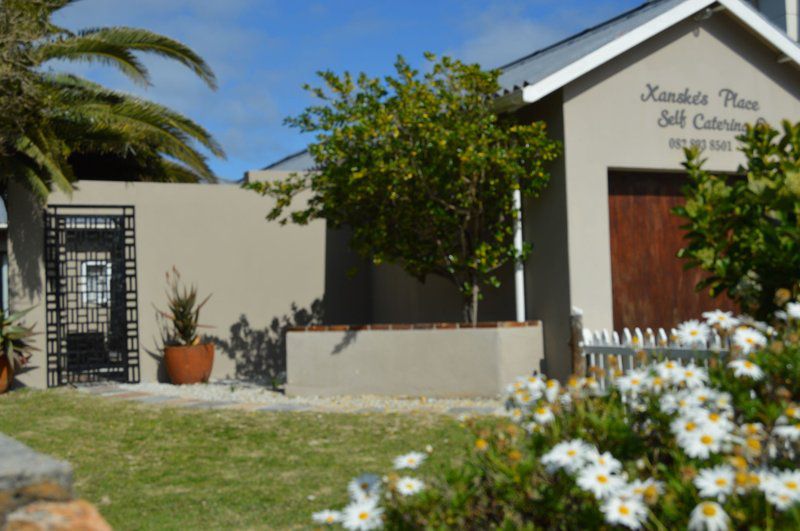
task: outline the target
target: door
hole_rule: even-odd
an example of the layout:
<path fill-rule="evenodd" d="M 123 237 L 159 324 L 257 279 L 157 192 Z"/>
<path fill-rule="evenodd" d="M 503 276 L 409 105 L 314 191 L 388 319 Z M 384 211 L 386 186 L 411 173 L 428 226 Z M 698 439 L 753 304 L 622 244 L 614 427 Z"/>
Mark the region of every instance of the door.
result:
<path fill-rule="evenodd" d="M 676 257 L 676 253 L 684 244 L 681 218 L 671 213 L 671 209 L 683 202 L 680 188 L 686 181 L 686 175 L 671 173 L 609 172 L 609 205 L 614 325 L 616 329 L 639 327 L 662 327 L 668 330 L 686 319 L 700 319 L 702 312 L 718 308 L 735 311 L 735 305 L 726 297 L 722 296 L 712 299 L 705 290 L 697 293 L 693 288 L 704 276 L 699 269 L 683 270 L 685 261 Z"/>
<path fill-rule="evenodd" d="M 45 255 L 46 279 L 48 386 L 98 381 L 139 382 L 138 325 L 134 212 L 133 207 L 50 206 L 45 217 Z"/>

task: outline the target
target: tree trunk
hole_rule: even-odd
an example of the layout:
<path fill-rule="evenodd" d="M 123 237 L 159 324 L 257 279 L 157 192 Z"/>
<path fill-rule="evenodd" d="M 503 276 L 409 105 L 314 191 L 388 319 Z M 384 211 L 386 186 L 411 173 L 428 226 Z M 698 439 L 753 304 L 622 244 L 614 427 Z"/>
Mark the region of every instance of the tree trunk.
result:
<path fill-rule="evenodd" d="M 463 314 L 464 322 L 475 324 L 478 322 L 478 308 L 480 296 L 480 288 L 476 278 L 474 276 L 471 280 L 471 293 L 467 296 L 465 296 L 464 301 Z"/>

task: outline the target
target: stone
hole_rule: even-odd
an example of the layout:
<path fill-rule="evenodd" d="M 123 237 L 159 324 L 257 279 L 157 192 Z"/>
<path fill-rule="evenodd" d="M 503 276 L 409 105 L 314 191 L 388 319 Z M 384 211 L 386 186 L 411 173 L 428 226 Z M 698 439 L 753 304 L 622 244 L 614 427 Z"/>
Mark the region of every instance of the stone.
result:
<path fill-rule="evenodd" d="M 75 500 L 67 502 L 36 502 L 16 510 L 8 516 L 3 531 L 111 531 L 111 527 L 93 505 L 84 500 Z"/>
<path fill-rule="evenodd" d="M 23 444 L 0 433 L 0 522 L 3 515 L 24 504 L 39 500 L 58 501 L 67 500 L 72 497 L 72 467 L 67 463 L 36 452 Z"/>

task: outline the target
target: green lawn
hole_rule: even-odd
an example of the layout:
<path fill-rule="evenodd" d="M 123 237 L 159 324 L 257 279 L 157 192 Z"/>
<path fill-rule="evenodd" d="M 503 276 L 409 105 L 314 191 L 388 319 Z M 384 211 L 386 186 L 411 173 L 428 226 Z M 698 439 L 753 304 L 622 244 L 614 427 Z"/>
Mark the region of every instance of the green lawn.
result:
<path fill-rule="evenodd" d="M 310 527 L 310 512 L 346 503 L 346 481 L 363 471 L 388 472 L 393 456 L 431 444 L 436 448 L 425 472 L 435 471 L 467 444 L 467 435 L 453 419 L 429 414 L 340 414 L 202 411 L 143 405 L 89 396 L 71 390 L 25 391 L 0 395 L 0 430 L 37 450 L 70 461 L 74 468 L 77 494 L 96 504 L 115 529 L 277 529 Z"/>

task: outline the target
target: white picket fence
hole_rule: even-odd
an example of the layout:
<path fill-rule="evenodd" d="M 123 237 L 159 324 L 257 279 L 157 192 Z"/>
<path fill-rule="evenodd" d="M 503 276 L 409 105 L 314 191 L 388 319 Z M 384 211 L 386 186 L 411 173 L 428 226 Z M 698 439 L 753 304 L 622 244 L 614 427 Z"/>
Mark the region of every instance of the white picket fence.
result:
<path fill-rule="evenodd" d="M 581 346 L 587 374 L 598 377 L 601 387 L 605 387 L 612 370 L 619 370 L 623 373 L 634 368 L 636 361 L 644 355 L 649 359 L 658 359 L 662 358 L 676 360 L 682 364 L 692 362 L 698 365 L 708 366 L 708 360 L 713 357 L 726 357 L 729 353 L 730 344 L 714 331 L 706 342 L 692 347 L 683 346 L 677 343 L 675 329 L 668 332 L 661 327 L 656 331 L 648 327 L 643 331 L 637 327 L 632 330 L 624 328 L 621 335 L 615 331 L 602 330 L 592 331 L 584 328 Z M 611 362 L 612 356 L 614 361 L 613 366 Z"/>

